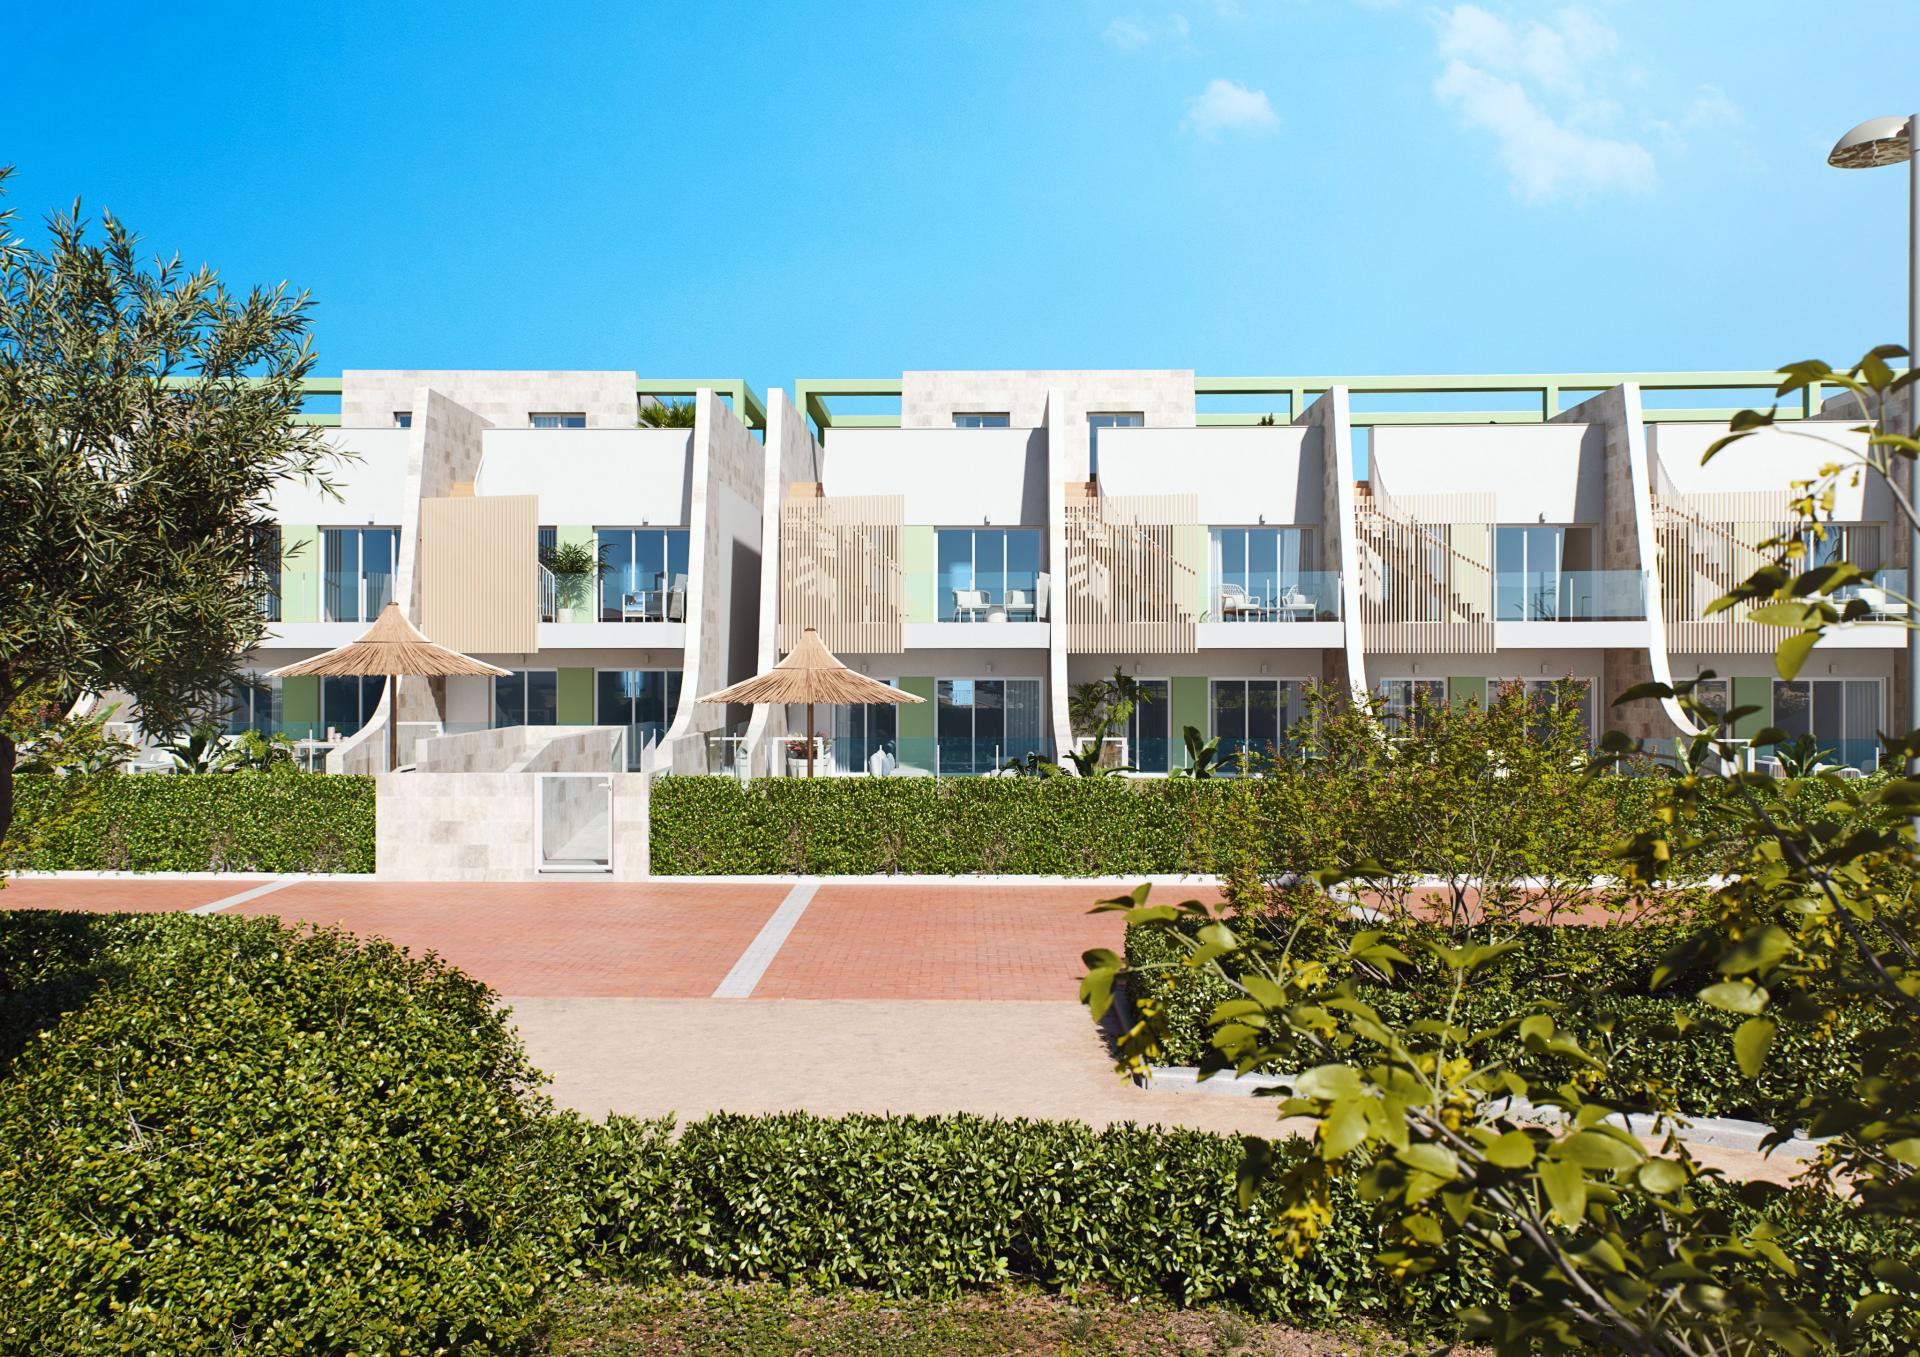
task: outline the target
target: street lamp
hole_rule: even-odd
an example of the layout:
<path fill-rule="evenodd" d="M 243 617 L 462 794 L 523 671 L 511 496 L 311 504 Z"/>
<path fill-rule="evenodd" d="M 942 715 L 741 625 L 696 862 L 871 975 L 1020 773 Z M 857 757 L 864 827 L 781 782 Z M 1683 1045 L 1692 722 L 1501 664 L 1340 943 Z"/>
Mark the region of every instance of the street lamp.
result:
<path fill-rule="evenodd" d="M 1909 200 L 1908 364 L 1920 362 L 1920 255 L 1920 113 L 1909 117 L 1880 117 L 1863 122 L 1844 135 L 1829 152 L 1829 165 L 1844 169 L 1865 169 L 1906 162 L 1910 169 Z M 1908 727 L 1920 726 L 1920 630 L 1910 626 L 1908 641 Z M 1908 581 L 1909 594 L 1920 579 L 1920 525 L 1910 522 Z M 1906 482 L 1909 506 L 1920 504 L 1920 464 L 1909 458 Z M 1920 434 L 1920 405 L 1913 386 L 1908 386 L 1908 433 Z M 1915 772 L 1916 761 L 1909 760 L 1908 774 Z M 1920 836 L 1920 817 L 1915 817 L 1916 834 Z"/>

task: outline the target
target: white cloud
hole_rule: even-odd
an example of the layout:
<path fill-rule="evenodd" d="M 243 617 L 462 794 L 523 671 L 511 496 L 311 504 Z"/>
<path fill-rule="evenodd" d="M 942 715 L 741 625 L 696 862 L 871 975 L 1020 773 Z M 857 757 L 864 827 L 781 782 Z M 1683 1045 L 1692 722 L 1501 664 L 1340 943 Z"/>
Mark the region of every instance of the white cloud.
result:
<path fill-rule="evenodd" d="M 1618 114 L 1615 104 L 1591 92 L 1612 82 L 1589 77 L 1620 49 L 1617 35 L 1583 8 L 1564 8 L 1552 20 L 1513 24 L 1475 4 L 1459 4 L 1444 16 L 1437 49 L 1445 65 L 1434 87 L 1437 99 L 1455 110 L 1465 124 L 1492 135 L 1514 192 L 1526 201 L 1582 200 L 1596 193 L 1644 194 L 1655 187 L 1659 176 L 1652 153 L 1637 140 L 1607 130 Z"/>
<path fill-rule="evenodd" d="M 1181 124 L 1182 129 L 1210 138 L 1224 132 L 1269 133 L 1279 129 L 1279 119 L 1265 91 L 1253 90 L 1230 80 L 1216 78 L 1199 94 L 1189 101 L 1187 113 Z"/>
<path fill-rule="evenodd" d="M 1155 45 L 1184 49 L 1188 47 L 1192 27 L 1183 13 L 1169 13 L 1165 20 L 1157 23 L 1133 18 L 1117 17 L 1110 21 L 1103 35 L 1109 44 L 1122 51 L 1136 51 Z"/>

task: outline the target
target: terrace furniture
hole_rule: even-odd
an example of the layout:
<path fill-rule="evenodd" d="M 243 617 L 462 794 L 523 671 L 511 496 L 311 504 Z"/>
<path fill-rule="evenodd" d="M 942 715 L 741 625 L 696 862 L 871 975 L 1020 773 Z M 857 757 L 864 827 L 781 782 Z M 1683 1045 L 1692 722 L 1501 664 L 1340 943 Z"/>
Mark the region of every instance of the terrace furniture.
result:
<path fill-rule="evenodd" d="M 1877 618 L 1904 618 L 1909 610 L 1905 602 L 1892 598 L 1885 588 L 1876 584 L 1862 584 L 1853 587 L 1836 590 L 1833 597 L 1842 604 L 1853 599 L 1861 600 Z"/>
<path fill-rule="evenodd" d="M 1263 599 L 1256 596 L 1250 596 L 1242 586 L 1235 584 L 1222 584 L 1221 589 L 1221 612 L 1223 620 L 1257 619 L 1265 616 L 1267 611 Z"/>
<path fill-rule="evenodd" d="M 1004 610 L 1010 620 L 1023 617 L 1027 620 L 1037 620 L 1037 603 L 1031 592 L 1023 589 L 1007 589 Z"/>
<path fill-rule="evenodd" d="M 1035 620 L 1044 621 L 1048 619 L 1050 595 L 1050 574 L 1043 572 L 1037 575 L 1035 597 Z"/>
<path fill-rule="evenodd" d="M 954 596 L 954 608 L 956 620 L 975 621 L 979 620 L 979 616 L 991 606 L 988 594 L 985 590 L 967 590 L 955 588 L 953 592 Z"/>
<path fill-rule="evenodd" d="M 687 576 L 683 573 L 675 575 L 663 601 L 663 615 L 666 621 L 683 622 L 685 618 L 685 604 L 687 585 Z"/>
<path fill-rule="evenodd" d="M 623 592 L 621 603 L 621 622 L 661 620 L 655 611 L 659 590 L 633 590 Z"/>
<path fill-rule="evenodd" d="M 1285 621 L 1312 621 L 1317 612 L 1317 601 L 1312 597 L 1306 595 L 1296 587 L 1289 587 L 1277 600 L 1274 610 Z"/>

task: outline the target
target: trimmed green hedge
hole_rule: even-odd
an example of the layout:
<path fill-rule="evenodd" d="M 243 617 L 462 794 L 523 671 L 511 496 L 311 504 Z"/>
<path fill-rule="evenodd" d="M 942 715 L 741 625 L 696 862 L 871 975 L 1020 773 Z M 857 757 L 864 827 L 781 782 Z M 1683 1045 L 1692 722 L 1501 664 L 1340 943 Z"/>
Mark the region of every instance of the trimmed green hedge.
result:
<path fill-rule="evenodd" d="M 1235 1203 L 1236 1141 L 1201 1133 L 948 1117 L 716 1116 L 685 1127 L 615 1118 L 601 1125 L 550 1112 L 494 995 L 443 964 L 329 931 L 294 934 L 265 919 L 76 915 L 0 912 L 0 1354 L 105 1353 L 510 1354 L 528 1351 L 545 1297 L 581 1271 L 646 1280 L 690 1274 L 941 1295 L 1016 1278 L 1184 1305 L 1218 1303 L 1313 1324 L 1366 1315 L 1402 1331 L 1448 1332 L 1457 1306 L 1498 1301 L 1488 1277 L 1467 1269 L 1395 1281 L 1376 1261 L 1383 1226 L 1348 1181 L 1334 1184 L 1331 1222 L 1301 1259 L 1275 1245 L 1272 1188 L 1244 1212 Z M 1698 1193 L 1748 1219 L 1764 1215 L 1809 1265 L 1782 1293 L 1836 1316 L 1868 1289 L 1874 1260 L 1916 1257 L 1910 1230 L 1873 1222 L 1830 1193 L 1773 1194 L 1753 1205 L 1708 1182 Z M 1898 1314 L 1885 1314 L 1859 1352 L 1898 1352 Z M 1296 1141 L 1276 1147 L 1282 1168 L 1307 1151 Z"/>
<path fill-rule="evenodd" d="M 1450 978 L 1419 945 L 1402 945 L 1417 962 L 1397 987 L 1362 985 L 1360 994 L 1396 1025 L 1444 1018 L 1448 1002 L 1457 1002 L 1453 1021 L 1470 1031 L 1491 1028 L 1534 999 L 1561 1003 L 1555 1021 L 1586 1044 L 1610 1047 L 1610 1082 L 1598 1093 L 1633 1101 L 1658 1090 L 1676 1093 L 1684 1109 L 1695 1115 L 1791 1123 L 1799 1097 L 1812 1090 L 1841 1091 L 1856 1077 L 1847 1067 L 1861 1033 L 1858 1013 L 1844 1012 L 1831 1030 L 1783 1024 L 1758 1081 L 1745 1078 L 1732 1056 L 1732 1034 L 1742 1019 L 1691 999 L 1708 975 L 1682 975 L 1656 994 L 1649 987 L 1658 960 L 1686 935 L 1681 925 L 1560 926 L 1528 925 L 1514 931 L 1522 950 L 1475 976 L 1473 987 L 1453 1001 Z M 1163 1058 L 1170 1065 L 1197 1065 L 1209 1047 L 1208 1017 L 1219 1003 L 1234 996 L 1224 983 L 1183 966 L 1176 942 L 1154 928 L 1129 928 L 1125 945 L 1130 966 L 1158 967 L 1129 976 L 1128 989 L 1161 1005 L 1169 1027 Z M 1562 1059 L 1529 1056 L 1517 1035 L 1496 1043 L 1494 1051 L 1526 1074 L 1572 1076 L 1576 1067 Z M 1406 930 L 1451 946 L 1465 941 L 1437 926 Z M 1683 1038 L 1667 1040 L 1661 1030 L 1682 1019 L 1692 1025 Z M 1333 936 L 1340 937 L 1358 925 L 1338 925 Z"/>
<path fill-rule="evenodd" d="M 14 776 L 15 819 L 0 860 L 8 870 L 368 872 L 374 871 L 375 785 L 369 777 L 236 773 L 195 775 L 110 774 L 87 777 L 26 774 Z"/>

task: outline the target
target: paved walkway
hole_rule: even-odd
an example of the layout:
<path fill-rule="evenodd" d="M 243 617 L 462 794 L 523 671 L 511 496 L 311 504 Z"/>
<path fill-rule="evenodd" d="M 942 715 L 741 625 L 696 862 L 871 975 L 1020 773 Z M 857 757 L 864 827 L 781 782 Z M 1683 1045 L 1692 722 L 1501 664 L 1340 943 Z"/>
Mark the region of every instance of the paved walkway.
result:
<path fill-rule="evenodd" d="M 273 916 L 384 936 L 419 953 L 432 951 L 506 995 L 534 1063 L 547 1073 L 555 1101 L 586 1114 L 696 1117 L 710 1111 L 946 1112 L 1182 1125 L 1231 1134 L 1277 1134 L 1281 1128 L 1268 1101 L 1215 1093 L 1141 1090 L 1111 1073 L 1111 1053 L 1075 998 L 1084 950 L 1122 945 L 1119 916 L 1088 913 L 1094 902 L 1125 890 L 1116 883 L 774 881 L 404 883 L 338 878 L 117 879 L 12 879 L 0 893 L 0 909 L 183 910 Z M 1699 1149 L 1701 1159 L 1739 1175 L 1785 1179 L 1793 1166 L 1741 1152 Z M 1218 897 L 1212 888 L 1161 884 L 1154 900 Z"/>

